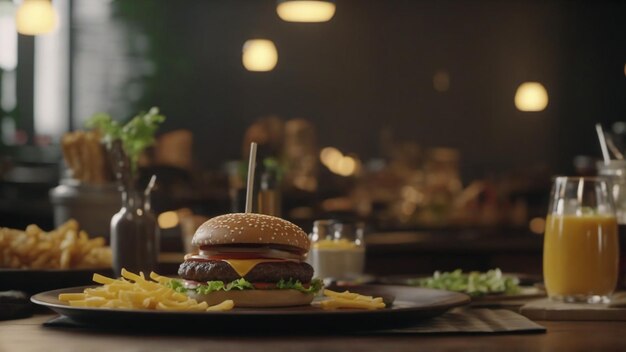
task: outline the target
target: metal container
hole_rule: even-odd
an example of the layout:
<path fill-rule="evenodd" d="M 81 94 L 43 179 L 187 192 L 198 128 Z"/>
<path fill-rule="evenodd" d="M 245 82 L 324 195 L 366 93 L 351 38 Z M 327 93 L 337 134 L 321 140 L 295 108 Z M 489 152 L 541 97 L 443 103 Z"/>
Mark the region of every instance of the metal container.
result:
<path fill-rule="evenodd" d="M 91 237 L 102 236 L 108 239 L 110 236 L 110 224 L 111 218 L 120 208 L 121 204 L 120 195 L 116 184 L 96 185 L 86 185 L 72 179 L 64 179 L 59 186 L 51 189 L 49 193 L 50 200 L 53 206 L 55 227 L 57 227 L 72 218 L 78 221 L 82 229 L 86 231 Z"/>

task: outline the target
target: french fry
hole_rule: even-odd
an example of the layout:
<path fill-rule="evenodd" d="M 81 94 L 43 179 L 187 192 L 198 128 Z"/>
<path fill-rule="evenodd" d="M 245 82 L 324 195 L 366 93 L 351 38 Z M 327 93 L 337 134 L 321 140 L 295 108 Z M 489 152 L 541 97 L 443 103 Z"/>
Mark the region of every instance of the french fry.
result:
<path fill-rule="evenodd" d="M 69 301 L 84 300 L 86 294 L 84 293 L 65 293 L 59 295 L 58 299 L 62 301 Z"/>
<path fill-rule="evenodd" d="M 385 308 L 385 304 L 383 301 L 382 297 L 375 297 L 362 295 L 348 291 L 340 292 L 325 289 L 323 292 L 328 299 L 320 302 L 320 307 L 324 309 L 378 309 Z"/>
<path fill-rule="evenodd" d="M 66 133 L 62 138 L 61 143 L 62 150 L 65 162 L 71 172 L 73 178 L 82 182 L 93 184 L 103 184 L 112 177 L 107 160 L 107 153 L 101 143 L 101 134 L 97 131 L 75 131 Z"/>
<path fill-rule="evenodd" d="M 320 302 L 321 308 L 327 308 L 331 309 L 336 308 L 344 308 L 371 309 L 384 308 L 385 304 L 381 302 L 377 302 L 361 300 L 354 299 L 335 298 Z"/>
<path fill-rule="evenodd" d="M 99 283 L 104 285 L 107 284 L 111 284 L 115 282 L 118 282 L 118 280 L 112 279 L 97 273 L 94 273 L 92 279 L 94 282 Z"/>
<path fill-rule="evenodd" d="M 85 289 L 84 291 L 84 295 L 87 295 L 97 297 L 102 297 L 108 299 L 113 299 L 117 297 L 117 295 L 113 292 L 111 292 L 106 290 L 96 289 Z"/>
<path fill-rule="evenodd" d="M 158 273 L 152 272 L 151 272 L 149 276 L 151 279 L 162 284 L 165 284 L 170 282 L 171 280 L 171 278 L 166 277 L 156 274 Z"/>
<path fill-rule="evenodd" d="M 112 258 L 110 248 L 105 247 L 105 240 L 101 237 L 90 239 L 87 233 L 79 230 L 79 224 L 74 220 L 70 220 L 50 232 L 44 231 L 36 225 L 28 225 L 24 231 L 4 228 L 0 228 L 0 267 L 45 269 L 94 268 L 106 267 L 111 265 Z"/>
<path fill-rule="evenodd" d="M 230 300 L 226 300 L 221 303 L 218 304 L 207 308 L 206 311 L 218 311 L 229 310 L 233 308 L 234 306 L 234 301 Z"/>
<path fill-rule="evenodd" d="M 221 311 L 233 309 L 234 305 L 233 301 L 226 301 L 214 306 L 210 306 L 205 302 L 198 302 L 184 294 L 174 290 L 166 285 L 172 280 L 152 272 L 147 279 L 143 273 L 137 274 L 122 269 L 122 278 L 114 279 L 98 274 L 93 274 L 93 281 L 104 285 L 99 287 L 86 289 L 81 293 L 75 293 L 59 294 L 58 300 L 66 302 L 71 306 L 83 307 L 149 309 L 162 310 L 191 311 Z"/>
<path fill-rule="evenodd" d="M 353 299 L 357 299 L 361 296 L 361 299 L 371 299 L 374 297 L 370 296 L 365 296 L 347 291 L 342 292 L 338 292 L 327 289 L 326 288 L 323 292 L 324 295 L 329 297 L 338 298 Z"/>

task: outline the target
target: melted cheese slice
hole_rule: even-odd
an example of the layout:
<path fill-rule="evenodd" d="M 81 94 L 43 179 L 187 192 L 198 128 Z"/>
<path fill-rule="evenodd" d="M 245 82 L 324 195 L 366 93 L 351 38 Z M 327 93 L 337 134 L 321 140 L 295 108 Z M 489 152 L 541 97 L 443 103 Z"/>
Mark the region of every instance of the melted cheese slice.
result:
<path fill-rule="evenodd" d="M 283 262 L 286 260 L 274 259 L 222 259 L 222 261 L 227 262 L 242 278 L 253 269 L 257 265 L 262 263 L 273 262 Z"/>

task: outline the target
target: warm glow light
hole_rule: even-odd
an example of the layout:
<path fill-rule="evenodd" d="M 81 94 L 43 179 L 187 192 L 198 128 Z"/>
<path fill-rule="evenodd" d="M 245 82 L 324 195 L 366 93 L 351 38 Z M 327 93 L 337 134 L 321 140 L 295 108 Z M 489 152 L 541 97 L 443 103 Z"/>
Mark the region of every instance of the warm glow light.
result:
<path fill-rule="evenodd" d="M 29 35 L 36 35 L 49 33 L 54 30 L 57 24 L 57 14 L 52 5 L 50 0 L 24 0 L 17 10 L 16 15 L 16 24 L 17 30 L 20 34 Z"/>
<path fill-rule="evenodd" d="M 424 197 L 424 195 L 414 187 L 412 186 L 407 186 L 409 185 L 402 187 L 401 194 L 405 201 L 415 204 L 421 203 Z"/>
<path fill-rule="evenodd" d="M 433 86 L 436 91 L 441 92 L 445 92 L 449 90 L 450 84 L 450 76 L 448 72 L 443 70 L 440 70 L 435 73 L 433 77 Z"/>
<path fill-rule="evenodd" d="M 69 122 L 68 118 L 69 108 L 67 101 L 69 93 L 69 83 L 67 79 L 70 69 L 69 48 L 70 24 L 67 16 L 70 11 L 70 0 L 54 0 L 53 4 L 56 12 L 60 15 L 57 28 L 52 32 L 46 35 L 37 36 L 33 39 L 35 43 L 34 54 L 34 89 L 33 94 L 34 122 L 34 132 L 36 137 L 51 138 L 56 141 L 69 129 Z"/>
<path fill-rule="evenodd" d="M 526 82 L 521 84 L 518 88 L 514 99 L 516 108 L 521 111 L 532 112 L 542 111 L 547 107 L 549 99 L 548 98 L 548 94 L 545 88 L 541 83 L 535 82 Z"/>
<path fill-rule="evenodd" d="M 342 152 L 337 149 L 333 147 L 327 147 L 322 149 L 320 153 L 320 159 L 325 166 L 332 172 L 339 175 L 344 176 L 350 176 L 356 173 L 359 168 L 359 162 L 356 158 L 349 156 L 344 156 Z"/>
<path fill-rule="evenodd" d="M 546 223 L 544 218 L 536 217 L 531 220 L 529 224 L 529 228 L 533 233 L 538 234 L 543 234 L 545 230 L 545 227 Z"/>
<path fill-rule="evenodd" d="M 356 170 L 357 164 L 356 160 L 349 156 L 345 156 L 341 158 L 331 171 L 333 171 L 338 174 L 342 176 L 349 176 L 354 174 Z"/>
<path fill-rule="evenodd" d="M 15 22 L 15 15 L 14 17 L 15 10 L 12 3 L 4 1 L 5 2 L 0 2 L 0 69 L 7 71 L 13 71 L 17 66 L 17 36 Z"/>
<path fill-rule="evenodd" d="M 333 147 L 326 147 L 321 150 L 320 155 L 320 159 L 324 165 L 328 167 L 337 163 L 343 156 L 343 154 L 337 149 Z"/>
<path fill-rule="evenodd" d="M 160 228 L 165 229 L 176 227 L 179 223 L 179 218 L 177 213 L 173 211 L 162 212 L 158 217 L 158 223 Z"/>
<path fill-rule="evenodd" d="M 250 71 L 271 71 L 276 66 L 278 59 L 278 55 L 276 47 L 271 40 L 263 39 L 252 39 L 245 42 L 243 48 L 242 62 L 245 68 Z"/>
<path fill-rule="evenodd" d="M 277 9 L 277 13 L 282 20 L 290 22 L 327 22 L 335 15 L 335 4 L 329 1 L 311 0 L 284 0 L 278 2 Z"/>

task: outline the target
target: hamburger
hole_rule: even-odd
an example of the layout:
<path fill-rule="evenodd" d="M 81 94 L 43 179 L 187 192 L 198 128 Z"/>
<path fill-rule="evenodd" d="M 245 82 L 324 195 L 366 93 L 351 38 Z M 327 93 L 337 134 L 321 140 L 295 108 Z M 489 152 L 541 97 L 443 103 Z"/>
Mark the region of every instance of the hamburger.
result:
<path fill-rule="evenodd" d="M 313 280 L 313 268 L 305 260 L 309 250 L 310 241 L 307 235 L 302 229 L 290 222 L 277 217 L 251 213 L 233 213 L 212 218 L 201 225 L 192 237 L 192 244 L 200 249 L 197 253 L 187 254 L 178 271 L 179 276 L 183 279 L 181 289 L 198 301 L 205 301 L 210 305 L 217 304 L 228 299 L 232 299 L 237 307 L 278 307 L 308 305 L 322 285 L 320 280 Z"/>

